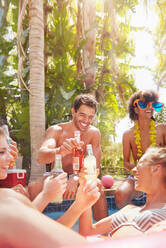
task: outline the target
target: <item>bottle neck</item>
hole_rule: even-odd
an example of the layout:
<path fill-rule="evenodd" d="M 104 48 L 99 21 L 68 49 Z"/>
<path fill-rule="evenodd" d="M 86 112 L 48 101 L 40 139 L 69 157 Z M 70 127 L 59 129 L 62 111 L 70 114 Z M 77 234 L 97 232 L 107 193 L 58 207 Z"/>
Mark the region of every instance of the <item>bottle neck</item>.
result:
<path fill-rule="evenodd" d="M 80 131 L 76 131 L 74 132 L 74 136 L 75 138 L 77 143 L 79 144 L 80 142 Z"/>
<path fill-rule="evenodd" d="M 89 155 L 93 155 L 93 153 L 92 148 L 88 148 L 87 151 L 88 156 Z"/>

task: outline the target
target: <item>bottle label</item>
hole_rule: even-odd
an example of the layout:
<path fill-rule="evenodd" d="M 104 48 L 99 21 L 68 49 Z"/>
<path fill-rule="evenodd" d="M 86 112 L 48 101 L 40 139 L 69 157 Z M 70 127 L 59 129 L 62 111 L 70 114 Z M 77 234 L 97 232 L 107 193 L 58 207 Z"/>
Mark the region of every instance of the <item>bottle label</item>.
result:
<path fill-rule="evenodd" d="M 80 169 L 79 166 L 79 157 L 73 157 L 73 170 L 79 170 Z"/>

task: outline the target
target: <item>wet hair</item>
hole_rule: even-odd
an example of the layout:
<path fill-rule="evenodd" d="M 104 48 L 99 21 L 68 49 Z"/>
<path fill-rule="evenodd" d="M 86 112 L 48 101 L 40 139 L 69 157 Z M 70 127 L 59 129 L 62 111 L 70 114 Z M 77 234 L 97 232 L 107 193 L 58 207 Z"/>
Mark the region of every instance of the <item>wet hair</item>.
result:
<path fill-rule="evenodd" d="M 81 105 L 85 105 L 94 109 L 96 114 L 97 110 L 97 106 L 98 104 L 94 96 L 90 94 L 80 94 L 82 95 L 78 95 L 75 99 L 73 103 L 73 107 L 76 113 L 77 111 L 80 107 Z"/>
<path fill-rule="evenodd" d="M 154 101 L 154 102 L 158 101 L 159 97 L 157 93 L 158 92 L 156 92 L 152 90 L 149 90 L 145 91 L 140 91 L 135 93 L 130 97 L 128 105 L 128 110 L 130 119 L 134 121 L 138 120 L 138 114 L 135 113 L 133 104 L 136 99 L 141 99 L 142 101 L 149 102 Z M 154 120 L 153 116 L 152 119 Z"/>

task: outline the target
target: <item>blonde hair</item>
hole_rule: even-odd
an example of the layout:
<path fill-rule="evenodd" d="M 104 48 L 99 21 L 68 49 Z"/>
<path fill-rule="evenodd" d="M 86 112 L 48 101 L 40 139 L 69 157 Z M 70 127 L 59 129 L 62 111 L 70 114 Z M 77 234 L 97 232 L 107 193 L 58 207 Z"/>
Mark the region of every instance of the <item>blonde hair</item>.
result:
<path fill-rule="evenodd" d="M 165 168 L 166 168 L 166 148 L 164 147 L 149 147 L 146 151 L 144 155 L 142 156 L 141 160 L 144 160 L 150 165 L 160 164 L 161 165 Z"/>

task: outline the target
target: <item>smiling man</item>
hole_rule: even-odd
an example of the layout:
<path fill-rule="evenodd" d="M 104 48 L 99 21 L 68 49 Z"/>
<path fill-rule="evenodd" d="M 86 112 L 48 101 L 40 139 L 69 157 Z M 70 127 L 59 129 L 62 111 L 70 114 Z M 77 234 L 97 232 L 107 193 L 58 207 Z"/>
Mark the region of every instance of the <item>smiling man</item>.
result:
<path fill-rule="evenodd" d="M 45 138 L 42 144 L 38 154 L 38 162 L 42 164 L 46 164 L 54 162 L 55 156 L 57 154 L 61 154 L 62 156 L 63 170 L 68 173 L 69 178 L 68 182 L 67 189 L 64 195 L 64 199 L 70 199 L 74 198 L 78 186 L 78 182 L 73 179 L 72 151 L 74 146 L 76 145 L 76 141 L 74 137 L 74 132 L 79 129 L 80 133 L 81 145 L 83 149 L 85 156 L 86 148 L 86 144 L 92 144 L 93 152 L 96 158 L 97 164 L 97 168 L 100 170 L 101 149 L 100 142 L 100 131 L 96 127 L 92 126 L 93 121 L 95 117 L 97 110 L 97 103 L 95 99 L 92 95 L 88 94 L 81 94 L 76 97 L 73 104 L 72 110 L 72 120 L 68 122 L 64 123 L 60 123 L 56 125 L 50 126 L 46 131 Z M 97 202 L 94 207 L 94 219 L 98 220 L 106 216 L 107 216 L 107 205 L 104 193 L 101 191 L 101 197 Z"/>
<path fill-rule="evenodd" d="M 156 123 L 153 116 L 154 111 L 159 112 L 161 111 L 164 105 L 158 101 L 159 98 L 157 92 L 150 90 L 148 90 L 143 92 L 141 91 L 134 93 L 129 100 L 129 116 L 132 121 L 134 121 L 134 126 L 128 130 L 124 132 L 123 137 L 123 148 L 124 168 L 130 171 L 134 168 L 141 157 L 145 152 L 149 146 L 158 146 L 162 147 L 166 146 L 166 124 L 162 123 Z M 119 208 L 123 207 L 129 203 L 135 195 L 134 184 L 134 176 L 129 176 L 125 182 L 117 189 L 115 196 L 116 204 Z M 131 162 L 131 154 L 133 159 L 133 162 Z"/>

